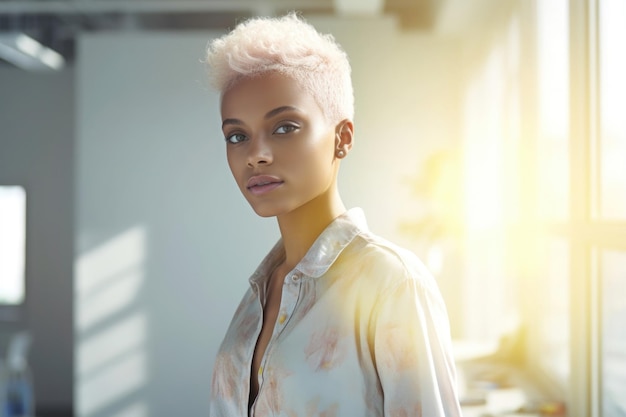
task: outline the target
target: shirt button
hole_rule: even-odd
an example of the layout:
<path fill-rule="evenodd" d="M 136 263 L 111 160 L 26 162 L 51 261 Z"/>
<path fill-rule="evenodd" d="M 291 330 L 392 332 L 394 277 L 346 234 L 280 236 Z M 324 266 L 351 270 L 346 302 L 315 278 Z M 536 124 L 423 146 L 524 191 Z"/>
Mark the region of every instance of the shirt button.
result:
<path fill-rule="evenodd" d="M 292 277 L 292 281 L 294 282 L 298 282 L 299 281 L 301 277 L 300 274 L 296 273 L 294 273 Z"/>

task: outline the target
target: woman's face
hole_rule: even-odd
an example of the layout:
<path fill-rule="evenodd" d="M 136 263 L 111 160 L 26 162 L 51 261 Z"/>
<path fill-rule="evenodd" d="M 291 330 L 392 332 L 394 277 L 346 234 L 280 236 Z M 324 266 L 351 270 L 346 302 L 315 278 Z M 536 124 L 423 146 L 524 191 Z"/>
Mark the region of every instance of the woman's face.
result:
<path fill-rule="evenodd" d="M 264 217 L 279 216 L 293 211 L 316 199 L 328 197 L 334 191 L 339 161 L 335 158 L 336 144 L 335 126 L 328 122 L 316 101 L 292 79 L 278 74 L 269 74 L 240 81 L 223 95 L 221 109 L 223 134 L 226 139 L 228 164 L 239 188 L 256 213 Z"/>

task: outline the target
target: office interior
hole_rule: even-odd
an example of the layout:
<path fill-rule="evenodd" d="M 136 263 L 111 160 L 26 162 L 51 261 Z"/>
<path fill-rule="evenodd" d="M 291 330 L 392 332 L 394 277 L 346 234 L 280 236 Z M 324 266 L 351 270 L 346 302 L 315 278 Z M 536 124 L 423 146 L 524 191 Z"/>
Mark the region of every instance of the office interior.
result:
<path fill-rule="evenodd" d="M 246 17 L 297 10 L 321 31 L 330 32 L 344 46 L 351 60 L 356 102 L 356 143 L 340 172 L 340 187 L 346 205 L 363 207 L 371 230 L 417 253 L 433 273 L 448 307 L 462 403 L 465 416 L 514 416 L 626 417 L 626 76 L 626 2 L 622 0 L 277 0 L 257 1 L 235 0 L 5 0 L 0 3 L 0 299 L 1 414 L 46 417 L 134 417 L 207 415 L 213 360 L 230 318 L 248 285 L 247 278 L 279 236 L 275 220 L 256 217 L 236 188 L 226 163 L 216 94 L 209 86 L 202 57 L 208 41 Z M 36 51 L 19 63 L 9 50 L 20 42 Z"/>

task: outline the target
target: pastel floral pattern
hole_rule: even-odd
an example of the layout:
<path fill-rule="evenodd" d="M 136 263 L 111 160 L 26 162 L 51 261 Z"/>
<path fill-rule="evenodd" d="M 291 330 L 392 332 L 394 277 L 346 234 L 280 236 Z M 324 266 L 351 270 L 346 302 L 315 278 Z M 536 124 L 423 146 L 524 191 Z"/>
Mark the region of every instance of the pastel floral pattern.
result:
<path fill-rule="evenodd" d="M 415 255 L 386 241 L 368 231 L 361 209 L 352 209 L 336 219 L 318 238 L 304 258 L 286 277 L 276 326 L 261 362 L 259 391 L 252 407 L 248 410 L 251 358 L 261 326 L 263 293 L 270 273 L 284 257 L 282 242 L 277 243 L 250 278 L 250 286 L 232 320 L 215 361 L 211 390 L 210 417 L 460 417 L 447 314 L 435 281 Z"/>
<path fill-rule="evenodd" d="M 339 330 L 335 327 L 329 327 L 313 333 L 309 342 L 304 351 L 306 356 L 307 361 L 312 369 L 316 371 L 331 369 L 341 364 L 346 354 L 346 349 L 342 342 Z"/>

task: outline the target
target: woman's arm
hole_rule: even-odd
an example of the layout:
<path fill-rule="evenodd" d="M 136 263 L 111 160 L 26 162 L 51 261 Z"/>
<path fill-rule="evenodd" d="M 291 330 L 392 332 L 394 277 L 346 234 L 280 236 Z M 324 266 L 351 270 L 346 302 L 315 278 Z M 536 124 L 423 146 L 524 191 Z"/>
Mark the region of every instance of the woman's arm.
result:
<path fill-rule="evenodd" d="M 461 417 L 461 412 L 457 392 L 455 367 L 451 347 L 449 324 L 445 306 L 431 276 L 425 278 L 406 277 L 380 297 L 374 318 L 373 339 L 376 365 L 383 393 L 384 417 L 426 416 L 431 417 Z"/>

